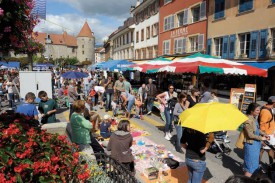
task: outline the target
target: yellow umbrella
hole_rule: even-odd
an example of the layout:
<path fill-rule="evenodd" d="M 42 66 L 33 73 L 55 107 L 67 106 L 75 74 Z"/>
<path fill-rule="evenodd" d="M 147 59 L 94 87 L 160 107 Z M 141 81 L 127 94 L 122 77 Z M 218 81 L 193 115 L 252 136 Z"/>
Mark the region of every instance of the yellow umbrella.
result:
<path fill-rule="evenodd" d="M 246 115 L 239 111 L 234 105 L 221 103 L 211 102 L 213 103 L 201 103 L 197 104 L 193 107 L 182 112 L 179 117 L 182 123 L 182 126 L 185 127 L 189 128 L 194 129 L 203 133 L 216 132 L 216 131 L 229 130 L 235 130 L 244 122 L 248 119 Z"/>

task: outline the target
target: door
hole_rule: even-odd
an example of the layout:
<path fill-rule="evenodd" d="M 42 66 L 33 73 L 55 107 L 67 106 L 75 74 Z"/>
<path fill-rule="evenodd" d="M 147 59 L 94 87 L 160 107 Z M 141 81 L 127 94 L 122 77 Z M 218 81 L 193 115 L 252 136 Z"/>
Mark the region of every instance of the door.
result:
<path fill-rule="evenodd" d="M 51 98 L 52 98 L 52 85 L 51 72 L 36 72 L 36 76 L 35 74 L 36 79 L 35 83 L 36 87 L 37 94 L 36 94 L 38 98 L 38 93 L 43 90 L 43 91 L 47 92 L 48 97 Z"/>

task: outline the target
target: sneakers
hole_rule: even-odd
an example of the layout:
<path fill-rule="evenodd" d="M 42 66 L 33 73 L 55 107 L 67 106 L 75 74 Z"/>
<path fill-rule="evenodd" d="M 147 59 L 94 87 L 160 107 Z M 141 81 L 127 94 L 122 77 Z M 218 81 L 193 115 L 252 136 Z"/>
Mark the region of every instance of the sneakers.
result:
<path fill-rule="evenodd" d="M 170 132 L 166 134 L 171 138 L 172 138 L 172 136 Z"/>
<path fill-rule="evenodd" d="M 165 138 L 166 140 L 170 141 L 171 140 L 171 136 L 170 138 L 169 133 L 166 133 Z"/>
<path fill-rule="evenodd" d="M 147 115 L 151 115 L 152 111 L 149 111 L 147 114 Z"/>

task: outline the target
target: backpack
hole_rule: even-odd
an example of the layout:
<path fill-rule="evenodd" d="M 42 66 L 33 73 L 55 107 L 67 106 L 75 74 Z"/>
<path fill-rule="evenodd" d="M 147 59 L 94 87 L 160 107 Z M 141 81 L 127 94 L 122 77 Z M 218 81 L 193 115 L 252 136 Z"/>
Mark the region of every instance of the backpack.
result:
<path fill-rule="evenodd" d="M 269 129 L 270 127 L 270 123 L 273 121 L 274 117 L 271 109 L 267 107 L 263 106 L 262 106 L 260 110 L 260 113 L 259 114 L 261 114 L 261 112 L 263 109 L 267 109 L 271 114 L 272 118 L 267 122 L 265 124 L 269 123 L 267 124 L 269 124 Z M 258 117 L 258 122 L 260 126 L 261 124 L 260 125 L 261 118 L 260 120 L 260 115 Z"/>
<path fill-rule="evenodd" d="M 170 111 L 170 114 L 173 113 L 175 106 L 178 101 L 177 98 L 173 97 L 175 98 L 170 98 L 172 99 L 168 100 L 168 107 Z"/>

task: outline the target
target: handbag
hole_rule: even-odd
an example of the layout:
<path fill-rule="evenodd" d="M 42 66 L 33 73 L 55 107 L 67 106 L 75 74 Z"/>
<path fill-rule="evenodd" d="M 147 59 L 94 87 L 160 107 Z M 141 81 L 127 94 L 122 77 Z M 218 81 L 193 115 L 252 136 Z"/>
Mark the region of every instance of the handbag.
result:
<path fill-rule="evenodd" d="M 244 130 L 240 131 L 240 133 L 235 145 L 237 148 L 242 149 L 244 148 Z"/>
<path fill-rule="evenodd" d="M 167 164 L 171 169 L 175 169 L 179 167 L 179 162 L 177 160 L 170 158 L 164 158 L 163 163 Z"/>

